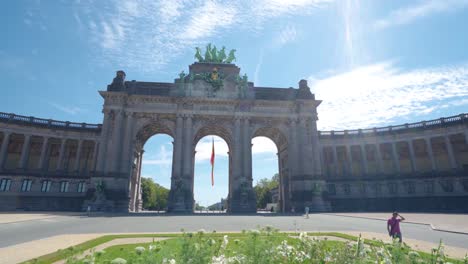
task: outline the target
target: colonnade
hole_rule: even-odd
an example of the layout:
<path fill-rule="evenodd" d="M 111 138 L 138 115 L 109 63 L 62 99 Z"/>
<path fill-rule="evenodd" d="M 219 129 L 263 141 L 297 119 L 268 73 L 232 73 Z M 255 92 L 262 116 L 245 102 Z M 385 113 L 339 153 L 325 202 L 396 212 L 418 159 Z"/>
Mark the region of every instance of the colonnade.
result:
<path fill-rule="evenodd" d="M 40 136 L 33 134 L 21 134 L 4 131 L 0 133 L 2 137 L 0 149 L 0 170 L 8 171 L 11 170 L 17 170 L 63 172 L 86 172 L 93 171 L 99 144 L 97 140 L 77 138 L 63 138 L 51 136 Z M 38 157 L 35 162 L 31 161 L 32 153 L 33 148 Z M 55 155 L 56 157 L 55 163 L 50 162 Z"/>
<path fill-rule="evenodd" d="M 455 134 L 433 137 L 425 137 L 402 139 L 397 139 L 392 141 L 376 140 L 365 139 L 367 138 L 341 140 L 341 142 L 322 145 L 322 153 L 324 158 L 322 159 L 323 167 L 327 176 L 344 174 L 349 175 L 357 174 L 361 175 L 372 174 L 389 174 L 412 173 L 424 171 L 434 171 L 441 170 L 462 169 L 464 163 L 468 164 L 468 155 L 458 149 L 467 147 L 468 138 L 467 133 L 459 133 Z M 407 160 L 410 163 L 404 169 L 402 165 L 403 160 Z M 427 159 L 427 164 L 418 161 L 421 157 Z M 370 162 L 376 162 L 372 172 L 370 164 Z M 389 167 L 386 163 L 389 159 L 391 163 Z M 343 167 L 340 174 L 340 165 Z"/>

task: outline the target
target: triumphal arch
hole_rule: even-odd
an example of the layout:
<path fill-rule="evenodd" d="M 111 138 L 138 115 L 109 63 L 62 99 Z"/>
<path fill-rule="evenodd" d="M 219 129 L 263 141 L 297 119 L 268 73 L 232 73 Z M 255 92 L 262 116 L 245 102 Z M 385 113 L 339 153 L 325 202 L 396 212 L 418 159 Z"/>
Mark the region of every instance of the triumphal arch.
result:
<path fill-rule="evenodd" d="M 107 188 L 114 190 L 115 194 L 121 193 L 122 199 L 118 201 L 113 199 L 114 205 L 124 210 L 137 211 L 141 209 L 141 192 L 140 188 L 143 145 L 153 135 L 162 133 L 172 137 L 174 146 L 172 172 L 168 212 L 192 212 L 194 205 L 193 189 L 194 181 L 194 164 L 195 146 L 200 139 L 208 135 L 217 135 L 225 140 L 229 148 L 229 177 L 228 212 L 237 213 L 256 212 L 256 199 L 252 184 L 252 138 L 258 136 L 268 137 L 277 145 L 280 176 L 280 203 L 283 210 L 289 210 L 294 207 L 303 208 L 306 204 L 317 210 L 326 210 L 327 207 L 318 191 L 324 183 L 320 167 L 317 126 L 317 108 L 321 101 L 315 99 L 304 79 L 299 82 L 299 89 L 256 87 L 240 69 L 227 58 L 209 59 L 205 57 L 189 66 L 188 73 L 182 71 L 173 83 L 157 83 L 126 81 L 124 71 L 119 71 L 107 90 L 99 92 L 104 99 L 104 121 L 102 125 L 102 145 L 98 154 L 95 181 L 102 181 Z M 317 193 L 307 191 L 316 188 Z"/>
<path fill-rule="evenodd" d="M 284 212 L 302 212 L 306 206 L 312 211 L 376 211 L 395 210 L 468 212 L 468 114 L 464 113 L 450 117 L 393 126 L 335 131 L 317 131 L 317 108 L 321 103 L 311 92 L 305 80 L 300 80 L 297 88 L 275 88 L 255 86 L 234 62 L 234 49 L 227 56 L 225 49 L 217 50 L 209 44 L 203 55 L 199 48 L 195 56 L 197 61 L 170 83 L 126 81 L 125 72 L 119 70 L 108 88 L 99 92 L 104 99 L 103 124 L 75 123 L 0 112 L 0 210 L 80 210 L 134 212 L 142 209 L 141 170 L 145 142 L 154 134 L 167 134 L 173 138 L 173 160 L 168 212 L 193 212 L 194 159 L 196 143 L 206 135 L 218 135 L 226 141 L 229 149 L 229 189 L 227 209 L 231 213 L 250 213 L 256 211 L 256 199 L 252 184 L 252 137 L 267 136 L 277 145 L 280 182 L 277 192 L 279 197 L 279 209 Z"/>

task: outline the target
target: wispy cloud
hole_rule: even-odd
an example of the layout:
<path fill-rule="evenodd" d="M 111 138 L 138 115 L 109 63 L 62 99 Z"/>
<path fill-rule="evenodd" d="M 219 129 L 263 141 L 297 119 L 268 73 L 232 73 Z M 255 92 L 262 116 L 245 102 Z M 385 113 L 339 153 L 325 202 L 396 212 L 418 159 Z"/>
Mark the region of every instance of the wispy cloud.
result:
<path fill-rule="evenodd" d="M 293 25 L 289 25 L 285 27 L 281 29 L 281 30 L 274 39 L 275 46 L 277 47 L 281 47 L 296 40 L 298 34 L 295 26 Z"/>
<path fill-rule="evenodd" d="M 79 113 L 83 112 L 83 109 L 79 107 L 73 106 L 66 106 L 58 104 L 53 102 L 49 102 L 49 106 L 50 105 L 56 109 L 63 112 L 71 115 L 75 115 Z"/>
<path fill-rule="evenodd" d="M 142 163 L 145 165 L 158 165 L 167 167 L 171 165 L 172 165 L 172 151 L 168 151 L 166 145 L 160 145 L 159 151 L 152 156 L 149 156 L 147 159 L 144 155 Z"/>
<path fill-rule="evenodd" d="M 320 119 L 318 123 L 320 129 L 343 129 L 364 128 L 387 124 L 408 116 L 415 117 L 428 114 L 436 110 L 444 104 L 465 104 L 468 97 L 468 65 L 422 69 L 409 71 L 403 71 L 390 62 L 384 62 L 361 67 L 346 72 L 317 80 L 314 76 L 308 79 L 312 82 L 311 86 L 318 99 L 323 100 L 323 104 L 318 109 Z"/>
<path fill-rule="evenodd" d="M 409 6 L 392 11 L 388 16 L 375 22 L 374 27 L 377 29 L 382 29 L 394 26 L 408 24 L 416 20 L 433 14 L 454 11 L 468 6 L 468 0 L 430 0 L 428 1 L 419 1 L 418 4 Z"/>
<path fill-rule="evenodd" d="M 162 1 L 144 0 L 139 1 L 119 0 L 102 3 L 103 7 L 97 9 L 92 1 L 83 1 L 75 6 L 76 16 L 83 24 L 87 24 L 92 44 L 97 47 L 96 56 L 100 62 L 123 66 L 145 72 L 153 72 L 162 68 L 170 61 L 195 46 L 204 44 L 219 36 L 224 36 L 228 31 L 240 28 L 246 30 L 248 34 L 259 29 L 271 18 L 301 14 L 305 14 L 310 10 L 323 6 L 332 0 L 319 0 L 275 1 L 265 0 L 253 1 L 249 0 L 237 1 L 197 0 L 172 1 L 166 0 Z M 290 27 L 281 35 L 282 43 L 289 41 L 295 37 L 295 29 Z M 77 25 L 79 28 L 81 23 L 77 21 Z"/>

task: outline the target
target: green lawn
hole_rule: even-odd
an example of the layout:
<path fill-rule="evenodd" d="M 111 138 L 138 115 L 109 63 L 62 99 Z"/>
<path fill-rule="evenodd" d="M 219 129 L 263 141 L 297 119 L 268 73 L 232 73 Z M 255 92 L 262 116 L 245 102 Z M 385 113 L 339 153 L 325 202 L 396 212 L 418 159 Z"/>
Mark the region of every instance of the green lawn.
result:
<path fill-rule="evenodd" d="M 247 232 L 231 234 L 213 233 L 195 233 L 152 235 L 123 235 L 105 236 L 86 242 L 75 247 L 44 256 L 29 262 L 33 263 L 50 263 L 62 259 L 69 258 L 69 263 L 109 263 L 117 258 L 125 259 L 129 263 L 164 263 L 164 259 L 168 260 L 173 259 L 180 263 L 225 263 L 221 261 L 230 258 L 232 263 L 368 263 L 385 263 L 384 260 L 389 260 L 393 263 L 468 263 L 467 261 L 445 258 L 440 250 L 433 254 L 421 252 L 411 252 L 410 248 L 401 246 L 397 243 L 393 245 L 384 244 L 379 241 L 361 239 L 359 244 L 357 237 L 338 233 L 308 233 L 306 237 L 298 234 L 280 233 L 268 228 L 260 231 Z M 130 237 L 165 237 L 169 239 L 148 243 L 112 246 L 104 250 L 106 252 L 95 252 L 92 262 L 90 256 L 86 259 L 78 260 L 70 257 L 74 255 L 116 238 L 128 238 Z M 313 240 L 317 236 L 330 236 L 346 239 L 351 242 L 329 240 Z M 139 254 L 135 251 L 136 247 L 144 247 L 145 251 Z M 437 257 L 444 258 L 446 262 L 436 262 Z"/>

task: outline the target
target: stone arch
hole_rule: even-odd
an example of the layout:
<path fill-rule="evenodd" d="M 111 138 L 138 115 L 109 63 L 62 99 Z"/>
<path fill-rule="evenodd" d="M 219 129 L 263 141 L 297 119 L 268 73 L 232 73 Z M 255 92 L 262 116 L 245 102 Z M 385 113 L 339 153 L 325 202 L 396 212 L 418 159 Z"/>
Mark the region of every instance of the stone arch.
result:
<path fill-rule="evenodd" d="M 132 171 L 130 174 L 129 185 L 128 189 L 129 193 L 129 211 L 140 211 L 142 208 L 141 177 L 143 154 L 144 153 L 143 148 L 146 143 L 148 139 L 155 135 L 162 134 L 168 135 L 174 139 L 174 129 L 172 129 L 171 122 L 167 120 L 159 121 L 161 120 L 151 120 L 142 125 L 137 131 L 135 135 L 134 141 L 133 156 L 133 162 Z"/>
<path fill-rule="evenodd" d="M 288 142 L 286 135 L 280 128 L 271 126 L 261 126 L 255 128 L 254 132 L 251 137 L 253 140 L 253 138 L 261 136 L 271 139 L 276 145 L 279 153 L 283 149 L 287 148 Z"/>
<path fill-rule="evenodd" d="M 288 139 L 284 130 L 281 126 L 276 126 L 270 125 L 266 126 L 262 124 L 260 124 L 255 127 L 251 138 L 260 137 L 264 137 L 268 138 L 273 141 L 277 148 L 278 167 L 278 171 L 280 180 L 279 189 L 279 208 L 282 212 L 286 212 L 290 210 L 289 200 L 290 186 L 289 177 L 288 154 Z"/>
<path fill-rule="evenodd" d="M 206 136 L 213 135 L 218 136 L 223 139 L 226 143 L 228 147 L 228 192 L 227 196 L 228 200 L 232 192 L 233 184 L 232 169 L 233 171 L 233 152 L 236 151 L 233 147 L 234 147 L 234 140 L 232 131 L 232 127 L 222 122 L 218 123 L 212 122 L 203 122 L 203 121 L 195 126 L 192 149 L 195 156 L 195 149 L 197 145 L 202 138 Z M 193 163 L 191 183 L 192 191 L 193 196 L 194 194 L 194 183 L 195 163 Z M 226 208 L 229 212 L 229 203 Z M 192 159 L 195 160 L 195 157 Z"/>
<path fill-rule="evenodd" d="M 194 134 L 193 143 L 193 149 L 197 145 L 201 138 L 202 138 L 209 135 L 215 135 L 221 137 L 227 144 L 230 152 L 232 149 L 232 144 L 233 142 L 232 133 L 230 129 L 220 125 L 208 124 L 198 128 Z"/>
<path fill-rule="evenodd" d="M 159 134 L 165 134 L 170 136 L 175 139 L 175 135 L 173 127 L 172 129 L 172 124 L 167 121 L 150 121 L 145 124 L 140 128 L 136 134 L 135 139 L 135 148 L 141 150 L 148 139 L 154 135 Z"/>

